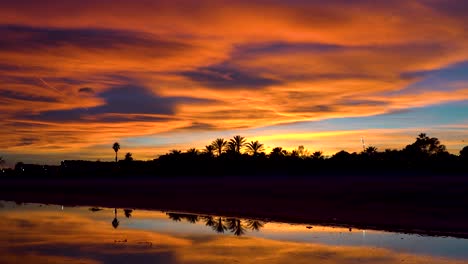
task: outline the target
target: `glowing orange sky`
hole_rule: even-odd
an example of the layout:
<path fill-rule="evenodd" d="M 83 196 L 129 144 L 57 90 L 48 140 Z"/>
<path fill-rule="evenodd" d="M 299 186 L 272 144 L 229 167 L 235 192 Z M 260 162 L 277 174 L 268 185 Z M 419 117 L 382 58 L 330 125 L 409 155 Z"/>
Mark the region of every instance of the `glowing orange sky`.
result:
<path fill-rule="evenodd" d="M 287 148 L 304 145 L 309 149 L 332 153 L 338 149 L 359 150 L 359 137 L 364 136 L 381 149 L 408 145 L 419 132 L 427 132 L 442 139 L 452 153 L 456 153 L 465 143 L 468 120 L 468 79 L 464 73 L 468 68 L 468 5 L 458 1 L 346 1 L 115 1 L 5 1 L 0 8 L 0 119 L 3 131 L 0 142 L 0 155 L 11 161 L 57 162 L 63 158 L 91 158 L 112 159 L 111 143 L 121 141 L 122 151 L 133 152 L 136 158 L 147 159 L 174 148 L 202 147 L 217 137 L 238 134 L 261 140 L 268 146 L 280 145 Z M 330 136 L 344 133 L 348 136 L 336 138 Z M 323 124 L 328 120 L 333 120 L 329 126 Z M 373 117 L 380 121 L 368 122 Z"/>

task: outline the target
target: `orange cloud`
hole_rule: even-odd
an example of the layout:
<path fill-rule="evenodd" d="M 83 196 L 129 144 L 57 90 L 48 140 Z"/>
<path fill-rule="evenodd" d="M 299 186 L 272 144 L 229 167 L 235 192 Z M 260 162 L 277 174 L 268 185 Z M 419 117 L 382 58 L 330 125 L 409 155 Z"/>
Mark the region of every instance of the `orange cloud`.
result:
<path fill-rule="evenodd" d="M 88 155 L 94 157 L 103 152 L 102 143 L 145 136 L 153 137 L 162 133 L 193 131 L 248 129 L 295 122 L 378 115 L 418 107 L 468 100 L 465 82 L 447 80 L 445 85 L 451 89 L 426 89 L 414 91 L 409 88 L 430 73 L 468 60 L 467 17 L 460 15 L 457 4 L 421 1 L 387 3 L 332 1 L 328 3 L 296 1 L 285 3 L 278 1 L 176 1 L 99 1 L 61 2 L 49 0 L 3 3 L 0 9 L 0 32 L 3 37 L 0 41 L 0 123 L 5 130 L 15 132 L 2 135 L 0 147 L 11 153 L 70 153 L 85 149 L 94 151 Z M 124 94 L 115 92 L 123 87 L 137 92 Z M 134 104 L 127 103 L 134 96 Z M 138 104 L 147 98 L 149 102 Z M 175 141 L 172 146 L 180 147 Z"/>

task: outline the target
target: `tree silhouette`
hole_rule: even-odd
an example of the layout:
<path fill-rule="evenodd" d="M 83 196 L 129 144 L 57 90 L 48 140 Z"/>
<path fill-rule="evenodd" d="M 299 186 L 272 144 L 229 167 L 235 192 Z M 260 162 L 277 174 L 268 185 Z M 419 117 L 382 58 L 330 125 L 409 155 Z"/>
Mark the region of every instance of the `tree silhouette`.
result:
<path fill-rule="evenodd" d="M 274 158 L 283 157 L 287 155 L 288 154 L 287 151 L 282 149 L 282 147 L 276 147 L 274 148 L 273 148 L 270 154 L 270 157 Z"/>
<path fill-rule="evenodd" d="M 235 143 L 231 141 L 230 140 L 227 144 L 226 151 L 228 153 L 236 153 L 237 155 L 236 147 Z"/>
<path fill-rule="evenodd" d="M 133 160 L 132 153 L 129 152 L 125 154 L 125 159 L 123 159 L 127 162 L 132 162 Z"/>
<path fill-rule="evenodd" d="M 309 151 L 306 149 L 305 148 L 303 145 L 299 145 L 301 146 L 298 146 L 297 150 L 299 158 L 300 157 L 305 157 L 309 156 Z"/>
<path fill-rule="evenodd" d="M 191 148 L 186 151 L 186 152 L 188 155 L 193 157 L 198 155 L 199 151 L 195 148 Z"/>
<path fill-rule="evenodd" d="M 233 149 L 236 153 L 240 154 L 241 149 L 245 146 L 246 138 L 239 135 L 235 135 L 229 142 L 231 146 L 232 145 L 234 149 Z"/>
<path fill-rule="evenodd" d="M 207 145 L 206 147 L 205 145 L 204 153 L 211 157 L 212 157 L 215 150 L 215 147 L 212 145 Z"/>
<path fill-rule="evenodd" d="M 468 146 L 466 146 L 461 150 L 460 151 L 460 157 L 464 160 L 468 160 Z"/>
<path fill-rule="evenodd" d="M 297 150 L 292 150 L 290 154 L 291 157 L 295 157 L 295 158 L 299 157 L 299 151 Z"/>
<path fill-rule="evenodd" d="M 118 160 L 118 152 L 120 149 L 120 144 L 117 142 L 115 142 L 112 147 L 115 152 L 116 156 L 115 154 L 115 162 L 119 161 Z"/>
<path fill-rule="evenodd" d="M 251 141 L 251 142 L 246 144 L 247 150 L 251 155 L 255 156 L 259 154 L 260 152 L 264 151 L 264 145 L 262 144 L 257 140 L 258 141 Z"/>
<path fill-rule="evenodd" d="M 420 133 L 413 144 L 406 146 L 405 151 L 412 153 L 415 155 L 420 156 L 430 156 L 436 154 L 440 154 L 446 152 L 446 147 L 440 143 L 440 142 L 437 138 L 433 137 L 433 138 L 428 137 L 425 133 Z"/>
<path fill-rule="evenodd" d="M 313 158 L 311 159 L 318 160 L 322 160 L 324 159 L 323 152 L 321 151 L 317 151 L 313 152 L 311 156 Z"/>
<path fill-rule="evenodd" d="M 228 143 L 222 138 L 217 138 L 217 139 L 213 141 L 211 145 L 214 147 L 214 151 L 215 149 L 218 153 L 218 156 L 222 156 L 221 155 L 225 149 Z"/>
<path fill-rule="evenodd" d="M 364 153 L 371 155 L 375 154 L 375 152 L 376 154 L 378 150 L 377 147 L 372 146 L 368 146 L 363 152 Z"/>
<path fill-rule="evenodd" d="M 119 225 L 119 220 L 117 218 L 117 209 L 115 208 L 114 212 L 115 216 L 112 222 L 112 226 L 114 227 L 115 230 Z"/>
<path fill-rule="evenodd" d="M 174 149 L 170 151 L 169 155 L 177 156 L 181 154 L 182 152 L 183 151 L 179 150 Z"/>
<path fill-rule="evenodd" d="M 5 163 L 5 159 L 4 161 L 3 157 L 0 157 L 0 168 L 2 168 Z"/>

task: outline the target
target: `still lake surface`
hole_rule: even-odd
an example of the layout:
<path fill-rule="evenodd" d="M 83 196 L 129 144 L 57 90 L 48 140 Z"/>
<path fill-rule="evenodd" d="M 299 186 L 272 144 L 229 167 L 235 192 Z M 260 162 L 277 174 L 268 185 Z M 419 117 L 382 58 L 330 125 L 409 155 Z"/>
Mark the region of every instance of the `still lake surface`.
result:
<path fill-rule="evenodd" d="M 17 204 L 13 202 L 0 201 L 0 263 L 361 263 L 468 263 L 468 239 L 445 237 L 435 237 L 339 227 L 293 224 L 215 216 L 187 214 L 183 213 L 109 208 L 65 207 L 58 205 L 26 204 Z"/>

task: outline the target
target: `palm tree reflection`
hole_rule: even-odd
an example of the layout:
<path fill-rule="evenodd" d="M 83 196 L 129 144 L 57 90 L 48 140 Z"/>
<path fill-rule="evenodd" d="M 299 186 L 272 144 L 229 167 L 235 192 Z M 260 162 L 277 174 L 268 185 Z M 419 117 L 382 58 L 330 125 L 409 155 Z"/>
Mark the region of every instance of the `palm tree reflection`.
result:
<path fill-rule="evenodd" d="M 238 236 L 244 235 L 246 230 L 244 226 L 244 225 L 240 219 L 234 218 L 229 218 L 231 219 L 227 219 L 228 227 L 231 232 L 235 235 Z"/>
<path fill-rule="evenodd" d="M 263 229 L 263 227 L 265 223 L 262 221 L 249 219 L 248 221 L 247 219 L 247 227 L 253 231 L 259 231 L 262 227 Z"/>
<path fill-rule="evenodd" d="M 201 217 L 205 223 L 206 227 L 207 226 L 213 227 L 215 223 L 214 218 L 211 216 L 203 216 Z"/>
<path fill-rule="evenodd" d="M 192 214 L 166 213 L 171 220 L 178 222 L 184 220 L 190 223 L 196 223 L 200 220 L 204 222 L 206 226 L 212 227 L 212 230 L 218 233 L 223 233 L 228 230 L 232 233 L 237 236 L 241 236 L 245 234 L 247 230 L 258 231 L 264 226 L 265 222 L 257 220 L 248 219 L 230 218 L 217 217 L 209 216 L 201 216 Z"/>
<path fill-rule="evenodd" d="M 229 228 L 225 225 L 225 221 L 220 217 L 217 218 L 219 219 L 217 219 L 212 227 L 212 229 L 218 233 L 223 233 Z"/>
<path fill-rule="evenodd" d="M 117 218 L 117 210 L 115 207 L 114 212 L 115 216 L 112 222 L 112 226 L 114 227 L 115 230 L 119 225 L 119 220 Z"/>
<path fill-rule="evenodd" d="M 126 218 L 130 218 L 132 215 L 133 209 L 124 209 L 124 213 Z"/>
<path fill-rule="evenodd" d="M 258 220 L 250 219 L 226 218 L 219 216 L 202 216 L 194 214 L 176 213 L 166 213 L 167 216 L 172 220 L 176 222 L 180 222 L 183 220 L 193 224 L 202 221 L 206 226 L 211 227 L 212 230 L 218 233 L 224 233 L 229 230 L 233 234 L 237 236 L 241 236 L 245 234 L 247 230 L 256 231 L 260 231 L 264 226 L 266 222 Z M 113 229 L 117 229 L 120 223 L 117 216 L 117 207 L 114 210 L 114 218 L 112 222 Z M 133 209 L 123 209 L 124 211 L 125 217 L 129 218 L 132 217 Z"/>

